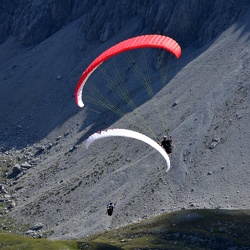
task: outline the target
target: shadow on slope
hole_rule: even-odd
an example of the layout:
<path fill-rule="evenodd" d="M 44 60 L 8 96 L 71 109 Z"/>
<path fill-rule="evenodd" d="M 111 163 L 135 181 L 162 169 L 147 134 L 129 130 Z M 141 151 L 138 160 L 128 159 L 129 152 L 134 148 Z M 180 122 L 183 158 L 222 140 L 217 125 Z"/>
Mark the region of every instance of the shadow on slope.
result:
<path fill-rule="evenodd" d="M 48 136 L 48 134 L 70 121 L 72 128 L 76 122 L 72 120 L 72 116 L 86 114 L 84 122 L 80 123 L 80 131 L 87 131 L 77 143 L 82 142 L 92 133 L 110 126 L 121 117 L 100 109 L 93 115 L 92 109 L 95 108 L 90 105 L 89 109 L 79 111 L 73 99 L 73 94 L 76 83 L 90 58 L 102 52 L 104 48 L 111 46 L 114 40 L 123 37 L 124 39 L 133 35 L 139 35 L 135 28 L 130 34 L 123 31 L 111 40 L 103 44 L 84 44 L 84 34 L 81 33 L 79 21 L 70 24 L 40 44 L 29 49 L 4 65 L 1 75 L 2 82 L 0 96 L 1 111 L 0 115 L 1 121 L 1 128 L 0 140 L 2 144 L 9 148 L 15 147 L 19 149 L 24 147 L 28 144 L 33 144 Z M 207 37 L 201 34 L 203 38 L 202 42 L 198 40 L 194 42 L 195 47 L 191 49 L 188 56 L 183 55 L 178 61 L 178 69 L 170 72 L 168 76 L 168 81 L 189 62 L 205 51 L 206 47 L 199 48 L 200 46 L 206 44 L 205 41 L 211 41 L 228 26 L 227 25 L 213 23 L 214 26 L 219 25 L 219 32 L 210 33 L 216 29 L 209 28 L 210 32 Z M 247 15 L 236 24 L 236 29 L 242 29 L 241 36 L 249 31 L 248 19 Z M 135 95 L 134 100 L 139 100 L 138 107 L 150 99 L 147 95 L 139 96 Z M 163 86 L 159 85 L 155 88 L 155 93 L 159 92 Z M 56 79 L 57 76 L 63 72 L 62 79 Z M 119 67 L 124 67 L 123 63 L 119 61 Z M 131 112 L 131 109 L 126 109 L 124 113 Z M 72 43 L 72 37 L 76 37 L 75 42 Z M 136 77 L 131 82 L 137 82 Z M 124 108 L 129 106 L 121 104 Z M 211 46 L 212 42 L 205 46 Z M 129 90 L 132 92 L 137 88 Z M 87 51 L 94 51 L 88 54 Z M 204 33 L 206 31 L 204 23 Z M 107 119 L 102 119 L 108 115 Z M 234 20 L 238 20 L 236 16 Z"/>

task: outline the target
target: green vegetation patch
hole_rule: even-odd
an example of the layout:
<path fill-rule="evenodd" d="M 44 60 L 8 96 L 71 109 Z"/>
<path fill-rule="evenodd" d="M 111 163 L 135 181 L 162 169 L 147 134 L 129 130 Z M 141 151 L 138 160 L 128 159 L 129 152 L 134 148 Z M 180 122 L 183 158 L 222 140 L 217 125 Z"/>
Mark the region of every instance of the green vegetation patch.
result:
<path fill-rule="evenodd" d="M 227 249 L 233 247 L 237 247 L 240 249 L 250 248 L 250 243 L 248 239 L 250 238 L 250 210 L 207 210 L 203 209 L 201 210 L 184 210 L 158 216 L 154 218 L 133 224 L 119 229 L 107 231 L 101 234 L 94 235 L 87 239 L 87 244 L 95 243 L 95 247 L 92 249 L 105 249 L 101 247 L 99 248 L 97 243 L 108 244 L 118 247 L 121 249 L 198 249 Z"/>
<path fill-rule="evenodd" d="M 36 239 L 28 238 L 23 236 L 19 236 L 10 234 L 0 233 L 0 249 L 9 250 L 45 250 L 43 249 L 50 250 L 70 250 L 79 249 L 77 241 L 58 241 L 60 240 L 55 241 L 43 239 Z"/>
<path fill-rule="evenodd" d="M 65 250 L 77 249 L 82 250 L 86 249 L 97 250 L 122 250 L 154 249 L 185 250 L 236 249 L 250 249 L 250 210 L 208 210 L 202 209 L 200 210 L 183 210 L 161 215 L 156 217 L 115 229 L 96 234 L 82 239 L 68 241 L 41 239 L 34 239 L 23 236 L 19 236 L 12 234 L 0 233 L 0 249 L 12 250 L 13 249 L 26 250 L 33 249 L 37 250 L 44 249 L 48 250 L 53 249 Z"/>

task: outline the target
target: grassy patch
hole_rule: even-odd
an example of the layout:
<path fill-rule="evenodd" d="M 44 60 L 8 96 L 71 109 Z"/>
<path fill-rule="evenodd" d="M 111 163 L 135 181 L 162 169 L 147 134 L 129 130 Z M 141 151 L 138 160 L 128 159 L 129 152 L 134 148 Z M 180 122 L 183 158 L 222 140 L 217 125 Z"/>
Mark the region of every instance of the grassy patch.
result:
<path fill-rule="evenodd" d="M 238 249 L 243 249 L 250 246 L 249 238 L 250 238 L 250 211 L 206 210 L 184 210 L 163 215 L 115 230 L 108 231 L 104 233 L 94 235 L 87 239 L 87 243 L 91 243 L 110 244 L 121 249 L 205 249 L 228 249 L 232 247 L 238 247 Z M 105 249 L 96 245 L 94 249 Z"/>
<path fill-rule="evenodd" d="M 16 249 L 23 250 L 45 250 L 43 249 L 50 250 L 70 250 L 79 249 L 79 247 L 77 241 L 58 241 L 60 240 L 55 241 L 43 239 L 33 239 L 22 236 L 18 236 L 10 234 L 6 234 L 0 233 L 0 249 L 11 250 L 18 250 Z"/>

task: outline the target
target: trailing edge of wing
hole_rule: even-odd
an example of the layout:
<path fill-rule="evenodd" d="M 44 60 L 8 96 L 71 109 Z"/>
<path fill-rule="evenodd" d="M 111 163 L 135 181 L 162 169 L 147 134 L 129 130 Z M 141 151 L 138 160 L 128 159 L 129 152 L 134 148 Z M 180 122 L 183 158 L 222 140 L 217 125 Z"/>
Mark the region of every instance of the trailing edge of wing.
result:
<path fill-rule="evenodd" d="M 147 136 L 135 131 L 124 129 L 108 129 L 106 130 L 100 131 L 93 134 L 87 139 L 86 144 L 85 144 L 87 149 L 93 142 L 99 139 L 105 138 L 108 137 L 116 137 L 114 136 L 126 137 L 135 139 L 140 140 L 146 143 L 156 149 L 163 157 L 166 161 L 167 165 L 166 171 L 167 173 L 170 169 L 170 161 L 169 157 L 163 148 L 156 142 Z"/>

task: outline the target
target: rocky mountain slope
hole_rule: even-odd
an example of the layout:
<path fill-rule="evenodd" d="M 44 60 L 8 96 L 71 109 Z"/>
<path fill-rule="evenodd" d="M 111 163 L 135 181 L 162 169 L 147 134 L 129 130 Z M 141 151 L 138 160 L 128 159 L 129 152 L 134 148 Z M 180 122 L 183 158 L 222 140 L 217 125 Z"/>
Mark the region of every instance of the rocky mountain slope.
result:
<path fill-rule="evenodd" d="M 248 1 L 182 1 L 123 1 L 119 4 L 114 1 L 75 1 L 30 1 L 0 1 L 1 17 L 0 35 L 1 39 L 0 94 L 0 133 L 2 181 L 1 187 L 2 202 L 9 204 L 9 215 L 20 223 L 42 223 L 44 231 L 50 231 L 52 238 L 76 238 L 101 230 L 115 227 L 164 212 L 186 208 L 249 208 L 249 127 L 249 24 L 250 13 Z M 177 147 L 171 157 L 172 168 L 169 173 L 165 174 L 163 161 L 155 151 L 139 142 L 114 140 L 99 141 L 94 148 L 86 150 L 83 142 L 89 134 L 106 127 L 133 128 L 134 124 L 129 123 L 136 112 L 128 113 L 119 119 L 109 116 L 109 112 L 98 115 L 87 109 L 79 109 L 76 105 L 73 96 L 75 86 L 82 72 L 95 57 L 110 46 L 129 37 L 148 33 L 158 33 L 170 36 L 177 40 L 183 48 L 183 53 L 177 64 L 169 68 L 169 83 L 159 91 L 152 100 L 141 98 L 143 104 L 138 109 L 145 116 L 152 129 L 159 136 L 165 133 L 152 104 L 166 108 L 168 125 Z M 117 202 L 113 217 L 105 216 L 106 203 L 110 200 Z M 153 65 L 149 70 L 153 80 L 159 82 Z M 123 62 L 117 62 L 118 67 L 123 68 Z M 108 64 L 105 69 L 111 70 L 112 65 Z M 136 82 L 136 76 L 130 77 Z"/>

